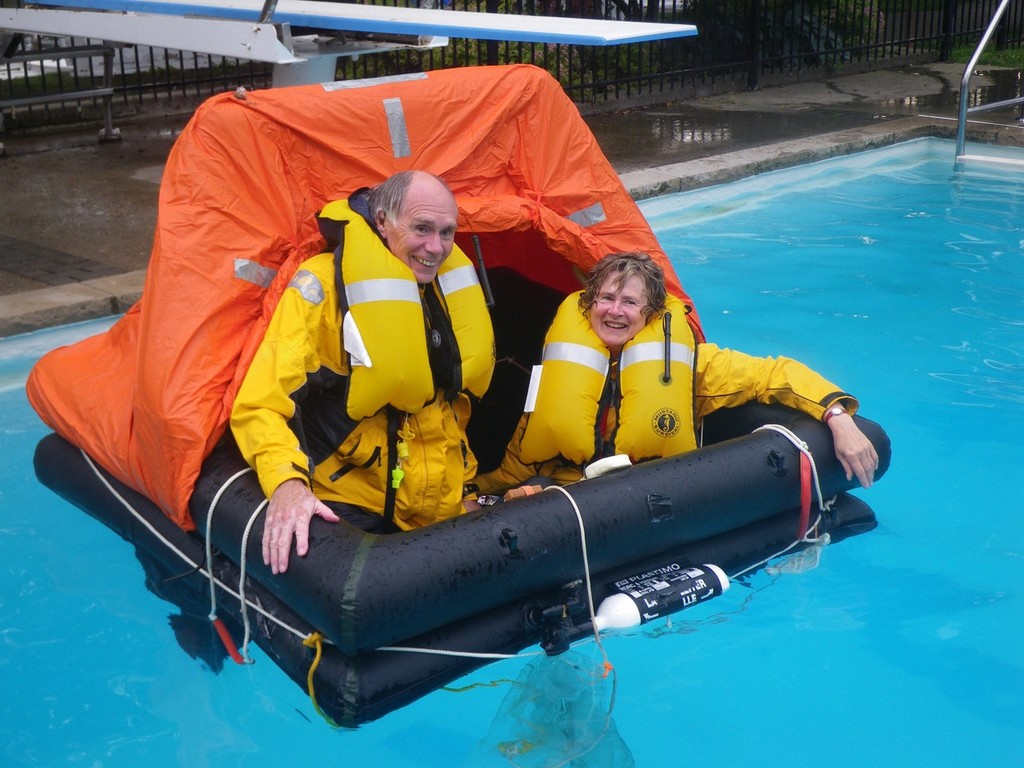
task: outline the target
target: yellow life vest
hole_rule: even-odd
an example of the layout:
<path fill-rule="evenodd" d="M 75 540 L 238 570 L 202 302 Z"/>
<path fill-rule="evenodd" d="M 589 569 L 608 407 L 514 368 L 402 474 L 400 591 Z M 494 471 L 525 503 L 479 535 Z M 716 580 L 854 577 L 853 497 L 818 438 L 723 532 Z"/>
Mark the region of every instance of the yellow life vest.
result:
<path fill-rule="evenodd" d="M 543 462 L 560 455 L 581 466 L 591 460 L 601 447 L 598 409 L 610 369 L 610 354 L 578 307 L 579 292 L 569 295 L 561 305 L 545 339 L 541 374 L 535 404 L 521 443 L 521 460 L 530 463 Z M 665 362 L 664 313 L 658 313 L 624 347 L 618 364 L 622 397 L 614 439 L 615 452 L 628 454 L 633 461 L 678 454 L 696 447 L 693 403 L 695 339 L 686 318 L 686 307 L 671 294 L 666 299 L 666 309 L 673 317 L 672 331 L 683 338 L 671 341 L 670 381 L 664 382 Z"/>
<path fill-rule="evenodd" d="M 388 404 L 403 412 L 417 412 L 436 395 L 430 366 L 420 288 L 410 267 L 392 254 L 362 216 L 353 211 L 346 201 L 333 201 L 322 210 L 319 217 L 345 222 L 340 269 L 339 304 L 347 307 L 342 323 L 343 343 L 348 359 L 350 377 L 345 405 L 350 419 L 359 420 L 375 413 Z M 461 379 L 455 387 L 481 397 L 489 385 L 495 362 L 493 328 L 474 266 L 457 245 L 440 267 L 435 283 L 444 300 L 461 359 Z"/>
<path fill-rule="evenodd" d="M 445 301 L 452 328 L 458 345 L 461 361 L 461 390 L 467 390 L 478 398 L 483 396 L 489 388 L 496 361 L 494 333 L 490 315 L 476 269 L 471 261 L 458 246 L 454 245 L 451 253 L 441 266 L 437 275 L 436 282 Z"/>

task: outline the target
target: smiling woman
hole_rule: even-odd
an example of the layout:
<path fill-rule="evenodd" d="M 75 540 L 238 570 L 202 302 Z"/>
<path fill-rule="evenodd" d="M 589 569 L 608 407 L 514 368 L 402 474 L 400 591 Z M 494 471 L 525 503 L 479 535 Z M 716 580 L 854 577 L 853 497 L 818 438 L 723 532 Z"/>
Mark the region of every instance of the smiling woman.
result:
<path fill-rule="evenodd" d="M 584 478 L 587 464 L 616 455 L 627 455 L 633 463 L 695 450 L 700 421 L 718 409 L 738 407 L 752 401 L 782 404 L 825 422 L 831 431 L 835 453 L 849 480 L 855 478 L 864 487 L 869 487 L 879 466 L 879 453 L 852 418 L 859 404 L 855 398 L 802 364 L 786 357 L 758 358 L 698 341 L 683 321 L 690 308 L 665 291 L 663 269 L 643 253 L 608 254 L 593 267 L 584 290 L 570 295 L 560 306 L 545 340 L 542 365 L 534 370 L 533 392 L 500 467 L 479 477 L 476 482 L 486 493 L 498 493 L 538 476 L 564 483 Z"/>
<path fill-rule="evenodd" d="M 648 321 L 653 313 L 664 310 L 665 294 L 663 275 L 646 253 L 632 252 L 615 259 L 603 260 L 593 269 L 580 300 L 580 310 L 590 318 L 592 328 L 604 344 L 617 356 L 626 342 L 633 338 Z"/>

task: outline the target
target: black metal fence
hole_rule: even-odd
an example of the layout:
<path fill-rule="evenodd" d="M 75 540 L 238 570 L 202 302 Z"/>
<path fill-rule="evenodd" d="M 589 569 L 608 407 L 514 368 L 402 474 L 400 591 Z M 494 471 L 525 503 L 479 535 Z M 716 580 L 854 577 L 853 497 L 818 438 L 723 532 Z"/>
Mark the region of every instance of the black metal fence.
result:
<path fill-rule="evenodd" d="M 977 44 L 1000 0 L 656 0 L 454 0 L 459 9 L 485 12 L 688 23 L 697 25 L 699 36 L 606 48 L 451 39 L 446 47 L 421 50 L 406 49 L 339 60 L 336 79 L 343 80 L 480 64 L 533 63 L 553 73 L 580 108 L 596 110 L 716 92 L 735 91 L 796 80 L 818 79 L 840 71 L 878 69 L 914 61 L 948 60 L 954 48 Z M 226 89 L 270 87 L 271 66 L 186 52 L 130 46 L 108 48 L 109 68 L 101 55 L 70 54 L 96 46 L 101 41 L 3 34 L 0 30 L 0 128 L 27 127 L 70 120 L 95 120 L 111 102 L 116 114 L 144 111 L 150 104 L 193 103 Z M 1024 30 L 1024 1 L 1011 4 L 996 38 L 997 47 L 1020 47 Z M 0 6 L 14 6 L 22 0 L 0 0 Z"/>

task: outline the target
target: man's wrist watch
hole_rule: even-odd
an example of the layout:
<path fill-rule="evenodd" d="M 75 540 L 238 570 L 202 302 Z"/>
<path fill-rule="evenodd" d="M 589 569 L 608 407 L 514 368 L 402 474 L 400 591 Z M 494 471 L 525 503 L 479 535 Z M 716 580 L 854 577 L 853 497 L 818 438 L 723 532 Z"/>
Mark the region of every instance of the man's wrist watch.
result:
<path fill-rule="evenodd" d="M 840 405 L 834 405 L 825 411 L 822 420 L 826 425 L 832 417 L 838 415 L 847 413 L 846 409 Z"/>

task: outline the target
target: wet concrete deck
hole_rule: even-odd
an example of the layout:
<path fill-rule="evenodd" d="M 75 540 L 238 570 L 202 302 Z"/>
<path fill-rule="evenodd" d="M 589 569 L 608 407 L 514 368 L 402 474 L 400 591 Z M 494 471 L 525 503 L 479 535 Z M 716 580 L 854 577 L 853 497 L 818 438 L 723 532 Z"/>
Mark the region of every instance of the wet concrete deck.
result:
<path fill-rule="evenodd" d="M 5 154 L 0 159 L 0 337 L 125 311 L 140 296 L 155 225 L 159 181 L 166 157 L 188 114 L 141 118 L 119 124 L 121 141 L 100 143 L 96 131 L 1 135 Z M 586 117 L 609 161 L 636 199 L 728 181 L 757 173 L 924 135 L 955 136 L 961 65 L 931 64 L 670 103 L 659 106 Z M 1019 111 L 1003 109 L 971 121 L 969 138 L 979 141 L 1024 146 L 1024 134 Z M 972 81 L 973 98 L 988 103 L 1016 95 L 1017 73 L 996 71 Z"/>

